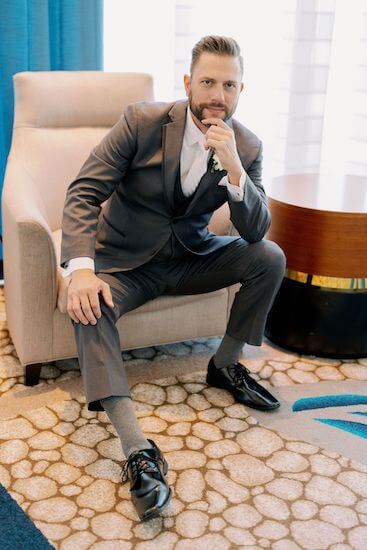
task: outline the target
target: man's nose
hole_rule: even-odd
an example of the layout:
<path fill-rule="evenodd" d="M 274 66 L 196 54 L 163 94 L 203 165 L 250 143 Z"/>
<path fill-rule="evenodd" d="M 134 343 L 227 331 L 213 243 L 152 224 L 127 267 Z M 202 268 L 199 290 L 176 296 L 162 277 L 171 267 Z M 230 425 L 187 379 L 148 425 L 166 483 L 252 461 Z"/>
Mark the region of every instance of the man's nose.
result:
<path fill-rule="evenodd" d="M 222 86 L 216 86 L 214 90 L 214 93 L 212 97 L 212 101 L 215 101 L 221 104 L 224 104 L 225 102 L 224 95 L 224 91 Z"/>

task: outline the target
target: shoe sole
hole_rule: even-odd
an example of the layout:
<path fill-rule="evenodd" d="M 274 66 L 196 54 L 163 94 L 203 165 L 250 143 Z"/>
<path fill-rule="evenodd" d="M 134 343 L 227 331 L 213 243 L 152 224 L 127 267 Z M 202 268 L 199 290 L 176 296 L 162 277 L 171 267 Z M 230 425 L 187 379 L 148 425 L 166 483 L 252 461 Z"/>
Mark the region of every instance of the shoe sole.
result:
<path fill-rule="evenodd" d="M 163 510 L 167 507 L 172 496 L 172 492 L 171 488 L 169 488 L 169 492 L 167 498 L 163 504 L 161 506 L 152 508 L 142 516 L 139 516 L 141 521 L 145 521 L 151 519 L 160 515 Z M 163 466 L 163 470 L 164 476 L 166 476 L 168 471 L 168 464 L 166 460 L 164 458 Z"/>
<path fill-rule="evenodd" d="M 224 389 L 230 393 L 235 397 L 237 401 L 251 408 L 258 410 L 265 411 L 269 411 L 274 410 L 280 407 L 280 403 L 278 403 L 273 406 L 263 406 L 265 407 L 260 406 L 240 400 L 236 397 L 235 392 L 232 391 L 225 386 L 217 383 L 212 383 L 207 374 L 206 380 L 207 384 L 213 387 L 216 387 L 220 389 Z"/>

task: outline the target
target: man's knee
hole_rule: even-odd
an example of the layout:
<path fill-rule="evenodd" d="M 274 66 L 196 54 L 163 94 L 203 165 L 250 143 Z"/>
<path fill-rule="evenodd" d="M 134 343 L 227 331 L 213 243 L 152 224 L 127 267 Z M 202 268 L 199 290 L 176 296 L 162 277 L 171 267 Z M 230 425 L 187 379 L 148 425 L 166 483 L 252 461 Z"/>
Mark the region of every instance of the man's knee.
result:
<path fill-rule="evenodd" d="M 287 259 L 283 251 L 278 244 L 273 241 L 264 240 L 265 246 L 265 252 L 266 258 L 270 266 L 272 266 L 276 269 L 281 270 L 284 274 Z"/>
<path fill-rule="evenodd" d="M 93 324 L 89 321 L 86 325 L 80 321 L 76 323 L 70 316 L 70 321 L 72 325 L 75 330 L 80 330 L 81 327 L 95 327 L 99 328 L 98 323 L 100 319 L 105 316 L 115 322 L 118 320 L 118 311 L 115 299 L 113 308 L 107 304 L 101 292 L 98 295 L 99 304 L 101 315 L 101 317 L 97 319 L 97 323 Z"/>
<path fill-rule="evenodd" d="M 254 253 L 256 257 L 256 262 L 263 267 L 267 271 L 279 276 L 279 277 L 283 277 L 285 272 L 286 264 L 286 257 L 283 251 L 278 244 L 273 241 L 262 239 L 261 241 L 251 244 L 254 248 Z"/>

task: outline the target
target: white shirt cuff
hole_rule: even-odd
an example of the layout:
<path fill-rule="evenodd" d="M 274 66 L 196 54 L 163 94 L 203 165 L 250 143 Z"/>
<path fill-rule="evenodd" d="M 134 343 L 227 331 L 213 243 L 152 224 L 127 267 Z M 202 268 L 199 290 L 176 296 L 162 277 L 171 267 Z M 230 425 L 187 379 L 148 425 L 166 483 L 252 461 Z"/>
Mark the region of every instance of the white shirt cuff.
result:
<path fill-rule="evenodd" d="M 71 259 L 66 265 L 63 273 L 63 277 L 67 277 L 68 276 L 74 271 L 78 269 L 84 269 L 86 268 L 91 269 L 95 272 L 95 267 L 93 258 L 88 257 L 79 257 Z"/>
<path fill-rule="evenodd" d="M 244 196 L 246 179 L 247 175 L 244 169 L 242 167 L 242 171 L 240 179 L 239 186 L 231 184 L 228 179 L 228 175 L 226 175 L 219 181 L 218 185 L 226 186 L 232 200 L 237 201 L 243 201 Z"/>

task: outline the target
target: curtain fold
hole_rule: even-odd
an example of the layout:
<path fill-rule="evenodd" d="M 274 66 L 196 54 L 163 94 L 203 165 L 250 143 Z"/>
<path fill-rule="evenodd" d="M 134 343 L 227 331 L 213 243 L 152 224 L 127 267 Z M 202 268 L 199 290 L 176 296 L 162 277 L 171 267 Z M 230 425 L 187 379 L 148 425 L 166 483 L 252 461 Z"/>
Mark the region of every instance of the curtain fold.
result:
<path fill-rule="evenodd" d="M 11 141 L 14 102 L 12 77 L 15 73 L 23 71 L 74 70 L 103 70 L 103 0 L 1 0 L 0 5 L 0 186 L 2 186 L 6 163 Z"/>

